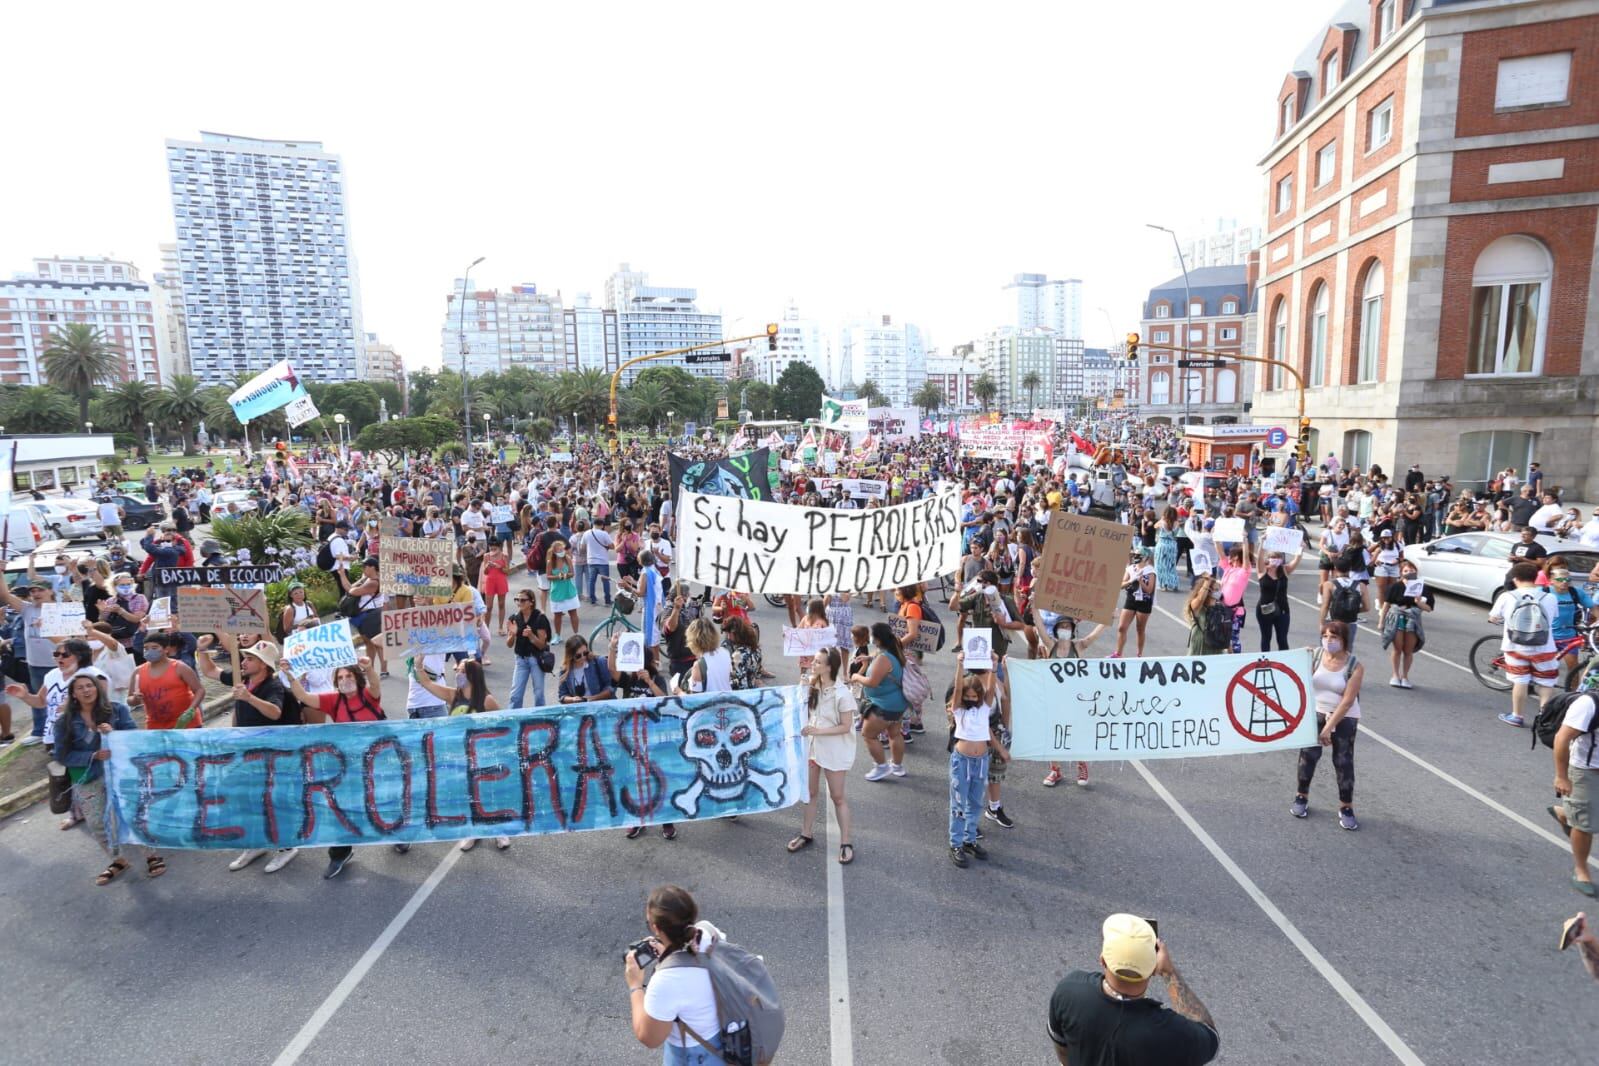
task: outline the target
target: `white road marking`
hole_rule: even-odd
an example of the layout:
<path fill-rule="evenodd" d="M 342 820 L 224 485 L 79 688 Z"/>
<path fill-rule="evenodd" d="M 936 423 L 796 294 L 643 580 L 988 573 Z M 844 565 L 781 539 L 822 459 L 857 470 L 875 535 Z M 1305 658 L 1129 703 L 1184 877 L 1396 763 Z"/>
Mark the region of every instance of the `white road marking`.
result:
<path fill-rule="evenodd" d="M 417 912 L 451 870 L 463 853 L 452 843 L 432 873 L 318 1008 L 275 1060 L 273 1066 L 293 1066 Z"/>
<path fill-rule="evenodd" d="M 835 1066 L 853 1066 L 853 1045 L 844 897 L 843 868 L 836 860 L 840 829 L 824 778 L 820 786 L 823 792 L 816 800 L 827 807 L 827 841 L 831 848 L 831 855 L 824 848 L 824 858 L 827 868 L 828 963 L 829 978 L 830 1062 Z"/>
<path fill-rule="evenodd" d="M 1424 1066 L 1423 1061 L 1364 999 L 1247 875 L 1140 760 L 1131 760 L 1130 764 L 1234 880 L 1399 1060 L 1408 1066 Z"/>
<path fill-rule="evenodd" d="M 1401 746 L 1381 735 L 1362 722 L 1360 726 L 1360 733 L 1371 738 L 1408 760 L 1540 837 L 1569 853 L 1569 840 L 1555 834 L 1514 811 Z M 1180 617 L 1157 605 L 1155 609 L 1180 625 L 1184 625 Z M 1587 864 L 1599 871 L 1599 856 L 1591 856 Z M 1432 655 L 1446 664 L 1470 673 L 1470 669 Z"/>

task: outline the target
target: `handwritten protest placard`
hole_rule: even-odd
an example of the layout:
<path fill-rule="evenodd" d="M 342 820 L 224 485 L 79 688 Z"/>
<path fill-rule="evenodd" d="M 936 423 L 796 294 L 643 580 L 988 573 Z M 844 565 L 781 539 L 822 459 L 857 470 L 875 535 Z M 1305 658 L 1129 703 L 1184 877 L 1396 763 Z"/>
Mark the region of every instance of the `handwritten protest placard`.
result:
<path fill-rule="evenodd" d="M 810 656 L 824 649 L 837 646 L 836 631 L 832 626 L 813 628 L 803 628 L 783 626 L 783 656 L 788 657 Z"/>
<path fill-rule="evenodd" d="M 1112 760 L 1169 758 L 1296 749 L 1316 744 L 1317 729 L 1309 652 L 1302 649 L 1265 655 L 1245 654 L 1171 658 L 1009 660 L 1013 699 L 1013 757 L 1026 760 Z"/>
<path fill-rule="evenodd" d="M 389 609 L 382 612 L 381 644 L 385 649 L 398 651 L 403 658 L 421 655 L 476 651 L 477 637 L 473 626 L 474 613 L 472 605 L 451 603 L 445 605 Z"/>
<path fill-rule="evenodd" d="M 992 629 L 988 627 L 966 629 L 962 631 L 962 664 L 966 670 L 991 670 L 993 666 L 992 641 Z"/>
<path fill-rule="evenodd" d="M 171 624 L 171 597 L 161 597 L 151 602 L 149 612 L 146 619 L 146 629 L 152 631 L 158 631 L 170 628 Z"/>
<path fill-rule="evenodd" d="M 40 607 L 40 620 L 39 635 L 43 637 L 78 637 L 83 634 L 85 623 L 85 609 L 83 603 L 65 602 L 63 603 L 46 603 Z"/>
<path fill-rule="evenodd" d="M 358 661 L 351 634 L 349 620 L 341 618 L 336 621 L 292 633 L 283 641 L 283 657 L 291 671 L 296 675 L 315 670 L 333 669 L 339 666 L 356 665 Z"/>
<path fill-rule="evenodd" d="M 185 631 L 240 634 L 249 633 L 268 634 L 265 591 L 261 589 L 236 588 L 181 587 L 177 591 L 177 605 Z"/>
<path fill-rule="evenodd" d="M 645 669 L 645 635 L 641 632 L 625 632 L 618 635 L 616 663 L 612 665 L 613 672 L 633 672 Z"/>
<path fill-rule="evenodd" d="M 131 730 L 108 736 L 107 800 L 117 841 L 165 848 L 236 849 L 428 842 L 503 834 L 528 835 L 618 828 L 760 813 L 788 807 L 807 799 L 804 699 L 798 686 L 653 699 L 633 699 L 412 721 L 309 725 L 286 729 Z"/>
<path fill-rule="evenodd" d="M 1273 526 L 1268 526 L 1263 529 L 1262 550 L 1268 552 L 1281 552 L 1287 557 L 1298 556 L 1302 551 L 1304 531 L 1296 528 Z"/>
<path fill-rule="evenodd" d="M 424 538 L 385 538 L 381 546 L 379 562 L 381 591 L 387 595 L 446 597 L 452 594 L 452 575 L 455 553 L 453 541 Z"/>
<path fill-rule="evenodd" d="M 909 627 L 909 620 L 896 615 L 883 619 L 900 639 L 906 649 L 921 652 L 925 655 L 937 651 L 942 638 L 942 628 L 940 624 L 923 619 L 919 624 L 916 638 L 910 639 L 906 637 Z"/>
<path fill-rule="evenodd" d="M 1213 525 L 1212 533 L 1216 544 L 1239 544 L 1244 542 L 1246 538 L 1244 519 L 1236 517 L 1216 519 Z"/>
<path fill-rule="evenodd" d="M 1045 610 L 1109 625 L 1115 623 L 1117 598 L 1125 563 L 1132 541 L 1132 528 L 1117 523 L 1055 510 L 1052 514 L 1034 586 L 1033 604 Z"/>
<path fill-rule="evenodd" d="M 509 524 L 513 522 L 515 518 L 515 513 L 513 508 L 509 505 L 496 505 L 492 507 L 491 516 L 491 521 L 496 524 Z"/>
<path fill-rule="evenodd" d="M 157 583 L 164 586 L 214 585 L 219 586 L 259 586 L 281 580 L 281 567 L 274 565 L 257 566 L 249 565 L 225 565 L 221 566 L 162 567 L 155 569 Z"/>
<path fill-rule="evenodd" d="M 683 580 L 758 594 L 826 595 L 830 593 L 875 591 L 933 579 L 954 569 L 960 557 L 959 506 L 955 494 L 944 494 L 907 504 L 867 510 L 835 510 L 684 493 L 680 515 L 677 560 Z"/>

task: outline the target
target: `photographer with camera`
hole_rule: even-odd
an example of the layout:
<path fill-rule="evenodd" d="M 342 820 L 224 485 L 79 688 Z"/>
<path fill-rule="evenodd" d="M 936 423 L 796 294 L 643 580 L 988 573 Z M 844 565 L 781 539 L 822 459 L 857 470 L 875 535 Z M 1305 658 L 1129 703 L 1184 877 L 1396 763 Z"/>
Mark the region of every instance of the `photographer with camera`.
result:
<path fill-rule="evenodd" d="M 1048 1028 L 1059 1062 L 1070 1066 L 1111 1061 L 1129 1066 L 1197 1066 L 1212 1061 L 1219 1052 L 1219 1036 L 1210 1014 L 1181 978 L 1151 921 L 1126 913 L 1109 915 L 1102 927 L 1101 972 L 1077 970 L 1066 975 L 1057 986 L 1049 1002 Z M 1169 1007 L 1145 995 L 1152 977 L 1166 977 Z"/>
<path fill-rule="evenodd" d="M 667 1066 L 721 1066 L 721 1026 L 717 1003 L 708 971 L 701 965 L 662 965 L 675 954 L 698 955 L 724 936 L 708 922 L 699 921 L 696 901 L 685 889 L 667 884 L 653 890 L 646 904 L 645 920 L 652 936 L 630 946 L 625 958 L 624 975 L 630 1002 L 632 1031 L 644 1047 L 664 1047 L 662 1062 Z M 646 970 L 654 970 L 646 985 Z"/>

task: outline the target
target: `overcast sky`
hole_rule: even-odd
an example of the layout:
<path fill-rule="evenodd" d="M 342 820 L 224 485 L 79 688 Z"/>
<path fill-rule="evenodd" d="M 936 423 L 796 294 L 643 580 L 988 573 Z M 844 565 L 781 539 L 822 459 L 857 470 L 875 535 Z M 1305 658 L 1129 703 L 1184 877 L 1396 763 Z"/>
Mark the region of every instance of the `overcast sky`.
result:
<path fill-rule="evenodd" d="M 442 317 L 451 282 L 475 256 L 488 257 L 473 275 L 485 288 L 524 282 L 601 299 L 605 276 L 626 260 L 657 284 L 698 287 L 702 305 L 732 319 L 774 319 L 791 297 L 806 315 L 831 321 L 871 310 L 920 323 L 943 350 L 1000 323 L 1000 287 L 1017 271 L 1084 279 L 1086 339 L 1095 346 L 1133 327 L 1146 289 L 1173 273 L 1171 240 L 1145 221 L 1196 232 L 1219 218 L 1256 219 L 1262 198 L 1256 160 L 1268 149 L 1275 94 L 1294 57 L 1325 23 L 1336 5 L 1262 0 L 1088 4 L 772 3 L 355 4 L 324 1 L 313 4 L 45 3 L 8 5 L 3 85 L 9 165 L 0 169 L 0 276 L 26 271 L 35 255 L 108 254 L 132 259 L 149 278 L 159 267 L 157 244 L 174 238 L 162 141 L 208 130 L 320 142 L 343 157 L 366 328 L 396 345 L 410 367 L 438 365 Z"/>

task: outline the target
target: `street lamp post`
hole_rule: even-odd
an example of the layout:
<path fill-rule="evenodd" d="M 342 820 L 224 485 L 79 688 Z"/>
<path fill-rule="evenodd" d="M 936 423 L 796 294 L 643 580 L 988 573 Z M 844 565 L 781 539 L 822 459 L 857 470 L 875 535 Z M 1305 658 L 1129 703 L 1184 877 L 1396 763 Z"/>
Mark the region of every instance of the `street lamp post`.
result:
<path fill-rule="evenodd" d="M 92 434 L 93 430 L 93 421 L 87 421 L 84 423 L 85 429 L 87 434 Z"/>
<path fill-rule="evenodd" d="M 672 422 L 675 416 L 675 412 L 669 409 L 668 414 L 668 420 L 666 428 L 666 436 L 669 441 L 672 435 Z"/>
<path fill-rule="evenodd" d="M 463 383 L 463 416 L 468 462 L 471 462 L 472 446 L 470 399 L 470 392 L 467 365 L 468 345 L 464 331 L 464 321 L 467 285 L 471 270 L 487 258 L 480 256 L 469 265 L 463 276 L 461 298 L 458 319 L 458 331 L 461 353 L 461 372 Z"/>
<path fill-rule="evenodd" d="M 1168 233 L 1171 237 L 1177 252 L 1184 279 L 1185 295 L 1183 323 L 1184 327 L 1183 347 L 1193 343 L 1188 335 L 1192 306 L 1186 262 L 1179 240 L 1175 232 L 1169 228 L 1153 224 L 1145 224 L 1149 228 Z M 1184 401 L 1183 424 L 1187 425 L 1190 418 L 1191 389 L 1188 375 L 1195 372 L 1190 369 L 1179 375 L 1183 383 Z"/>
<path fill-rule="evenodd" d="M 148 421 L 147 426 L 149 431 L 150 445 L 150 451 L 152 459 L 155 453 L 156 445 L 153 421 Z"/>
<path fill-rule="evenodd" d="M 572 444 L 575 451 L 577 443 L 578 429 L 578 412 L 572 411 Z"/>
<path fill-rule="evenodd" d="M 341 450 L 345 442 L 346 428 L 346 416 L 342 413 L 335 413 L 334 420 L 339 429 L 339 443 Z"/>

